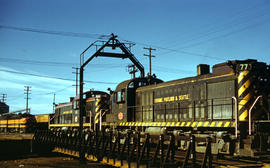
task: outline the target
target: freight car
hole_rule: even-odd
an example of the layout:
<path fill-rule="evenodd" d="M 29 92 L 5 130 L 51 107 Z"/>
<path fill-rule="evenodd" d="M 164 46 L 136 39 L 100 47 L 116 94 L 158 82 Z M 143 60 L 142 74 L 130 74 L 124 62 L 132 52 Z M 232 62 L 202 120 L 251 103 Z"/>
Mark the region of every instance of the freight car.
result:
<path fill-rule="evenodd" d="M 237 154 L 243 156 L 254 156 L 267 151 L 269 132 L 270 90 L 269 86 L 270 82 L 270 73 L 269 66 L 264 63 L 249 59 L 250 60 L 242 60 L 230 61 L 213 66 L 212 74 L 210 72 L 209 65 L 202 64 L 197 66 L 197 76 L 166 82 L 151 77 L 152 82 L 149 86 L 145 80 L 138 78 L 125 81 L 119 84 L 111 97 L 111 113 L 107 115 L 106 121 L 103 125 L 125 130 L 133 129 L 152 134 L 173 133 L 177 135 L 193 134 L 199 137 L 212 136 L 215 140 L 215 153 Z"/>
<path fill-rule="evenodd" d="M 84 93 L 84 104 L 85 114 L 83 118 L 83 127 L 91 130 L 95 129 L 97 123 L 103 123 L 101 122 L 105 120 L 106 115 L 105 115 L 109 110 L 109 105 L 110 95 L 105 92 L 99 91 L 95 91 L 91 90 Z M 70 98 L 70 101 L 66 103 L 60 103 L 56 105 L 55 112 L 54 116 L 52 116 L 49 126 L 50 129 L 77 129 L 79 126 L 79 96 L 77 96 L 73 98 Z"/>

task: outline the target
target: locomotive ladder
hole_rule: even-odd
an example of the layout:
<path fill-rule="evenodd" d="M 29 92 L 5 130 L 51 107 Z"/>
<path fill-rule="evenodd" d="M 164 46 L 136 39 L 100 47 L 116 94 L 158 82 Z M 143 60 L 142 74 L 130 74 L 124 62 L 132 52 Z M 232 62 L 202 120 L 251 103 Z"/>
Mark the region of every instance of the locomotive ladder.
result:
<path fill-rule="evenodd" d="M 41 150 L 42 146 L 46 146 L 46 149 L 52 149 L 53 151 L 77 157 L 79 157 L 79 153 L 83 153 L 87 160 L 96 161 L 117 167 L 180 167 L 184 168 L 189 167 L 200 167 L 204 168 L 208 167 L 212 167 L 211 138 L 196 138 L 193 136 L 188 137 L 184 136 L 175 136 L 172 134 L 162 135 L 155 135 L 143 134 L 139 132 L 132 132 L 122 133 L 119 131 L 114 132 L 110 131 L 106 132 L 105 131 L 85 132 L 79 138 L 79 132 L 68 130 L 64 131 L 56 130 L 47 130 L 45 131 L 37 131 L 34 136 L 34 144 L 35 150 Z M 204 155 L 198 158 L 195 148 L 195 142 L 205 142 L 206 146 Z M 186 150 L 180 150 L 178 143 L 184 140 L 186 143 Z"/>

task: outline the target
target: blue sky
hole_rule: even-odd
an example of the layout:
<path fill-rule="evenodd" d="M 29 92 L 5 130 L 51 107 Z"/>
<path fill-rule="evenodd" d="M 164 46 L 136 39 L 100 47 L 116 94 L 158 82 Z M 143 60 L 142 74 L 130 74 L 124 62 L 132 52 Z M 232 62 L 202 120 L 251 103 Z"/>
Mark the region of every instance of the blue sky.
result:
<path fill-rule="evenodd" d="M 147 0 L 143 1 L 125 0 L 94 0 L 90 1 L 52 0 L 0 0 L 0 94 L 7 94 L 7 103 L 12 111 L 25 108 L 24 86 L 32 86 L 29 104 L 32 114 L 42 114 L 52 112 L 53 93 L 56 93 L 56 103 L 68 101 L 70 97 L 75 95 L 75 87 L 73 87 L 75 78 L 72 67 L 79 66 L 79 54 L 101 35 L 108 35 L 112 33 L 118 35 L 120 41 L 127 40 L 137 43 L 132 49 L 133 53 L 145 67 L 145 71 L 148 72 L 148 59 L 142 54 L 148 54 L 144 47 L 151 47 L 157 49 L 151 53 L 156 56 L 152 61 L 152 72 L 165 81 L 196 75 L 196 64 L 206 64 L 213 65 L 227 60 L 244 59 L 258 59 L 269 64 L 270 52 L 270 1 L 266 0 L 202 0 L 182 0 L 176 1 Z M 132 62 L 127 60 L 108 58 L 95 58 L 85 69 L 85 79 L 92 82 L 86 83 L 84 90 L 92 89 L 99 90 L 105 90 L 109 87 L 114 89 L 117 83 L 130 78 L 126 66 Z M 88 37 L 76 37 L 56 35 L 10 29 L 10 27 L 43 31 L 68 32 L 81 34 L 86 33 Z M 93 53 L 89 52 L 85 57 L 90 57 Z M 71 79 L 69 80 L 62 80 L 58 78 Z M 37 75 L 32 76 L 26 74 Z"/>

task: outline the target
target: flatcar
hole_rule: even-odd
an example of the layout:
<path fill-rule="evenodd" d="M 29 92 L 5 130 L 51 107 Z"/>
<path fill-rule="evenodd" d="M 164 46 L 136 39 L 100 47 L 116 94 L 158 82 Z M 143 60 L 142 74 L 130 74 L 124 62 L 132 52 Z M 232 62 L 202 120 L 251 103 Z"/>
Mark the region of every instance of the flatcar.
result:
<path fill-rule="evenodd" d="M 245 156 L 254 156 L 267 150 L 268 138 L 270 133 L 269 129 L 270 99 L 270 90 L 269 86 L 270 80 L 270 73 L 269 66 L 265 63 L 249 59 L 247 60 L 236 60 L 214 65 L 211 74 L 209 65 L 202 64 L 197 66 L 197 76 L 166 82 L 151 77 L 152 83 L 147 85 L 146 80 L 138 78 L 125 81 L 119 84 L 111 97 L 111 112 L 103 125 L 112 125 L 119 129 L 134 129 L 145 132 L 152 133 L 159 133 L 170 132 L 178 135 L 191 133 L 200 136 L 210 135 L 216 137 L 216 153 L 220 153 L 235 154 Z"/>
<path fill-rule="evenodd" d="M 97 123 L 102 123 L 100 122 L 105 121 L 106 114 L 109 110 L 109 101 L 110 97 L 108 93 L 100 91 L 96 91 L 90 90 L 91 91 L 84 92 L 84 104 L 85 113 L 83 117 L 83 127 L 91 130 L 95 129 Z M 65 103 L 61 103 L 57 104 L 55 110 L 55 114 L 51 117 L 49 127 L 49 129 L 58 129 L 56 128 L 65 129 L 77 129 L 79 126 L 79 96 L 77 96 L 73 98 L 70 98 L 70 101 Z"/>

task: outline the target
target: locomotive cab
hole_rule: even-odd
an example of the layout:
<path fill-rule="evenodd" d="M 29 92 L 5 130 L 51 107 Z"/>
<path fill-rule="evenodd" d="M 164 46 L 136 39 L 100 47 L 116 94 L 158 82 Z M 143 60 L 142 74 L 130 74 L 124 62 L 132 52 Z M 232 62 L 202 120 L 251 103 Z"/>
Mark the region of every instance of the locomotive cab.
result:
<path fill-rule="evenodd" d="M 142 86 L 144 86 L 154 84 L 162 83 L 163 81 L 155 77 L 150 77 L 140 78 L 136 78 L 129 80 L 124 81 L 120 83 L 112 94 L 111 99 L 111 104 L 112 114 L 108 115 L 107 116 L 108 122 L 126 122 L 135 121 L 135 110 L 136 98 L 135 100 L 136 89 Z"/>
<path fill-rule="evenodd" d="M 105 120 L 106 115 L 105 115 L 109 110 L 109 103 L 110 95 L 105 92 L 101 91 L 95 91 L 92 90 L 84 92 L 83 97 L 84 112 L 83 117 L 83 126 L 91 129 L 95 128 L 96 124 L 101 123 L 100 120 L 101 118 L 101 121 Z M 59 103 L 56 107 L 54 116 L 50 119 L 52 121 L 49 126 L 49 128 L 75 128 L 79 126 L 79 108 L 80 102 L 79 95 L 75 97 L 70 99 L 70 101 L 66 103 Z"/>
<path fill-rule="evenodd" d="M 84 122 L 86 122 L 90 124 L 90 125 L 94 125 L 100 123 L 100 116 L 102 121 L 104 120 L 106 116 L 105 114 L 108 112 L 109 112 L 109 97 L 111 97 L 107 93 L 99 91 L 91 91 L 87 93 L 86 92 L 85 107 L 85 113 L 86 111 Z"/>

